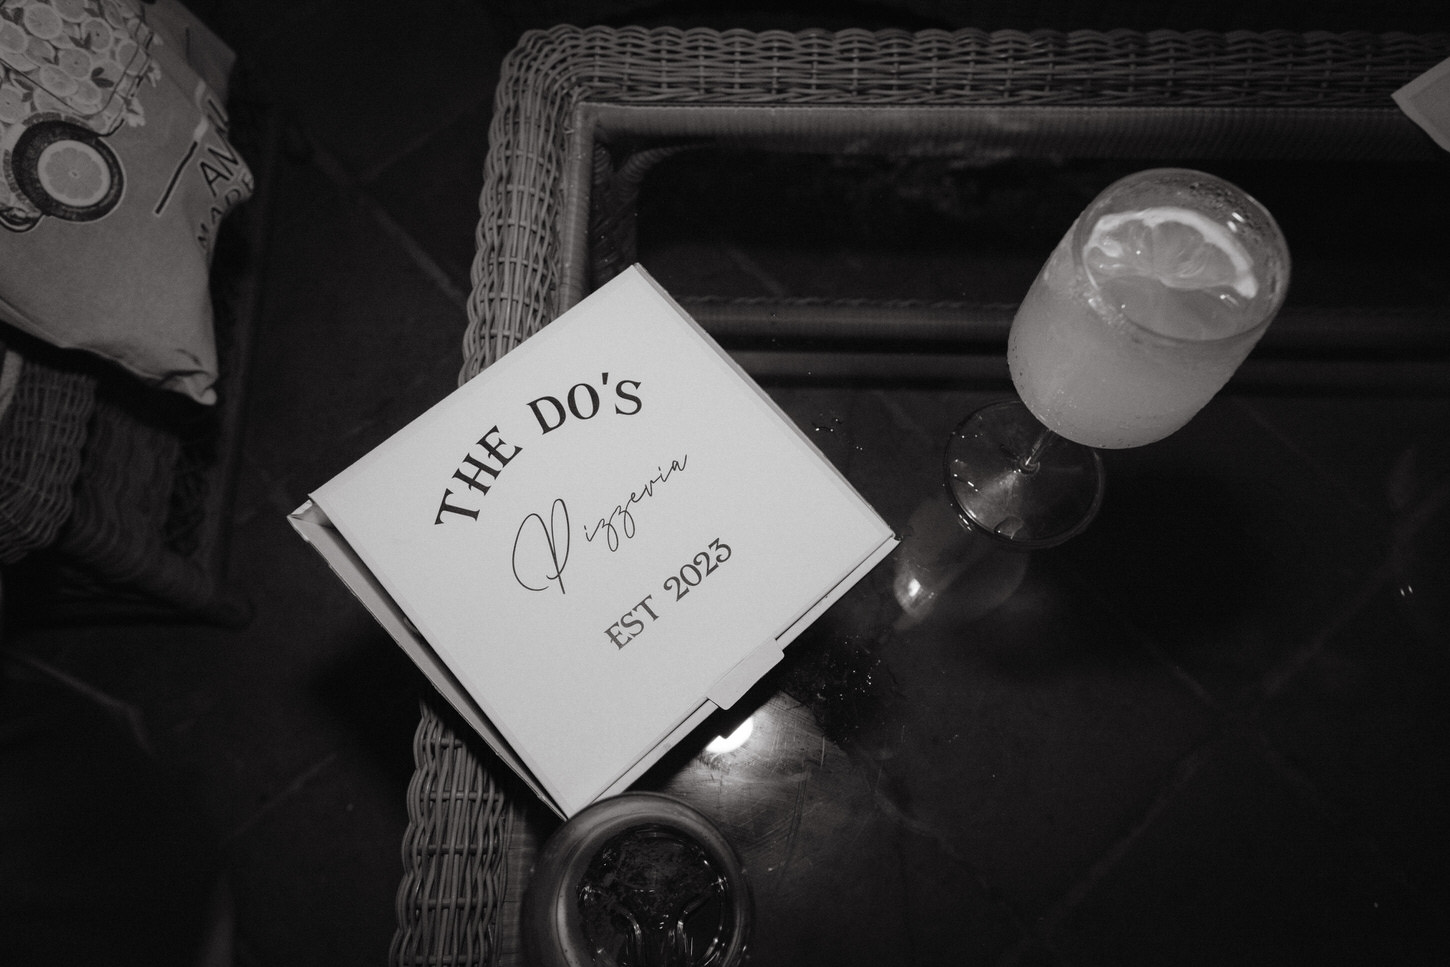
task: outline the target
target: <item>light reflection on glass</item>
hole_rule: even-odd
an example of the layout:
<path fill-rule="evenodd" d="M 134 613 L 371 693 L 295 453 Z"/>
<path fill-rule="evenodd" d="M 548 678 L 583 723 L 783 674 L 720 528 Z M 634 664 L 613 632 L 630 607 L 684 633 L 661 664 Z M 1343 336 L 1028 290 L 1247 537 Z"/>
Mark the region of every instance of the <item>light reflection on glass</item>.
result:
<path fill-rule="evenodd" d="M 748 718 L 728 736 L 718 736 L 706 746 L 706 752 L 719 755 L 727 753 L 739 748 L 749 739 L 754 727 L 753 716 Z"/>
<path fill-rule="evenodd" d="M 896 554 L 893 592 L 902 613 L 896 624 L 900 630 L 926 619 L 942 602 L 943 597 L 950 591 L 954 614 L 958 620 L 972 620 L 997 608 L 1015 593 L 1025 574 L 1028 555 L 1005 547 L 965 525 L 944 497 L 927 497 L 914 510 Z"/>

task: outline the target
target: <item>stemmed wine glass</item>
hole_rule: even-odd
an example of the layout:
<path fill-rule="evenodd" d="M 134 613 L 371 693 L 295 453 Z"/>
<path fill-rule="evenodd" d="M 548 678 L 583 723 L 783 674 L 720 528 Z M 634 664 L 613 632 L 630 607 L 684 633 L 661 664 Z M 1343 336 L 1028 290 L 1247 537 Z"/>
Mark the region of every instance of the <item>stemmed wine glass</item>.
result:
<path fill-rule="evenodd" d="M 1022 549 L 1059 544 L 1086 528 L 1101 504 L 1104 476 L 1099 448 L 1127 448 L 1154 442 L 1180 429 L 1226 383 L 1263 334 L 1284 301 L 1289 279 L 1290 257 L 1280 229 L 1268 211 L 1245 192 L 1215 176 L 1189 169 L 1159 168 L 1128 175 L 1109 186 L 1078 216 L 1037 276 L 1014 318 L 1009 337 L 1008 367 L 1021 400 L 992 404 L 970 415 L 953 431 L 945 454 L 947 485 L 961 517 L 974 527 Z"/>

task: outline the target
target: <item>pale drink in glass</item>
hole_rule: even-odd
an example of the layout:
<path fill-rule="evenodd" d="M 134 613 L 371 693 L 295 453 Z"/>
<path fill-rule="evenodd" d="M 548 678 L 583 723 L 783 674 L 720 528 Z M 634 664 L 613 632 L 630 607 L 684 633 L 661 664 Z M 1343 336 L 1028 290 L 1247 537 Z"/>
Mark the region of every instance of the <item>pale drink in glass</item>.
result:
<path fill-rule="evenodd" d="M 1084 211 L 1053 252 L 1020 307 L 1010 331 L 1008 355 L 1012 379 L 1025 405 L 1046 427 L 1079 444 L 1099 448 L 1133 447 L 1157 441 L 1182 427 L 1225 384 L 1262 335 L 1282 303 L 1288 285 L 1289 257 L 1278 225 L 1262 206 L 1229 183 L 1204 173 L 1182 169 L 1157 169 L 1128 176 L 1108 188 Z"/>

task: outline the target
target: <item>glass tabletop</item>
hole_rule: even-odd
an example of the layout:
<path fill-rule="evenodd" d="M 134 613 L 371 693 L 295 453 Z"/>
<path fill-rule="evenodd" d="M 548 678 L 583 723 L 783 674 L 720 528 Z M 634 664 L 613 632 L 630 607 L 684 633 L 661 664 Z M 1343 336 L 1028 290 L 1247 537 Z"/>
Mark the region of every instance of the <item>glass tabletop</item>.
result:
<path fill-rule="evenodd" d="M 1444 715 L 1450 491 L 1443 256 L 1444 159 L 1400 142 L 1386 87 L 1362 102 L 1331 94 L 1299 48 L 1320 35 L 1236 39 L 1291 41 L 1286 67 L 1248 52 L 1252 83 L 1225 85 L 1216 53 L 1202 83 L 1184 79 L 1181 51 L 1213 36 L 717 35 L 562 29 L 535 38 L 512 72 L 490 146 L 464 377 L 480 371 L 556 302 L 563 307 L 637 260 L 728 348 L 901 536 L 902 545 L 788 648 L 784 660 L 734 707 L 698 729 L 634 785 L 695 807 L 738 851 L 753 897 L 751 964 L 945 964 L 1433 962 L 1450 947 L 1439 917 L 1450 888 L 1432 857 L 1444 852 L 1443 807 L 1450 793 L 1450 724 Z M 1296 296 L 1231 386 L 1176 435 L 1143 448 L 1105 453 L 1106 499 L 1089 529 L 1054 549 L 1016 553 L 962 530 L 946 500 L 942 453 L 952 429 L 977 407 L 1012 396 L 1001 349 L 1013 309 L 1070 219 L 1114 176 L 1167 161 L 1202 167 L 1246 186 L 1277 215 L 1296 253 Z M 500 963 L 520 963 L 510 937 L 537 850 L 561 824 L 526 794 L 517 797 Z M 1019 84 L 1066 99 L 1062 110 L 1007 103 Z M 941 71 L 980 64 L 1009 76 L 942 85 Z M 1166 52 L 1162 74 L 1120 79 L 1117 68 L 1150 63 L 1137 50 Z M 1132 57 L 1106 57 L 1098 45 L 1114 38 L 1139 44 Z M 750 735 L 734 749 L 709 748 L 749 720 Z M 1090 43 L 1082 61 L 1056 56 L 1058 41 Z M 1398 59 L 1371 53 L 1380 82 Z M 815 300 L 837 302 L 822 328 Z"/>
<path fill-rule="evenodd" d="M 1444 791 L 1450 745 L 1436 694 L 1447 670 L 1446 550 L 1450 399 L 1222 395 L 1174 437 L 1136 450 L 1105 452 L 1109 490 L 1099 518 L 1079 537 L 1050 551 L 1016 552 L 958 526 L 942 485 L 942 446 L 958 419 L 1004 393 L 902 388 L 775 387 L 770 393 L 902 536 L 902 546 L 788 649 L 786 659 L 732 710 L 718 714 L 635 785 L 691 804 L 713 822 L 740 854 L 754 899 L 752 964 L 1030 963 L 1121 956 L 1132 962 L 1202 948 L 1209 963 L 1253 959 L 1267 919 L 1275 937 L 1332 958 L 1344 949 L 1410 950 L 1436 928 L 1419 844 L 1441 838 L 1427 809 Z M 731 750 L 708 744 L 749 722 L 748 738 Z M 558 822 L 537 816 L 528 831 L 544 839 Z"/>

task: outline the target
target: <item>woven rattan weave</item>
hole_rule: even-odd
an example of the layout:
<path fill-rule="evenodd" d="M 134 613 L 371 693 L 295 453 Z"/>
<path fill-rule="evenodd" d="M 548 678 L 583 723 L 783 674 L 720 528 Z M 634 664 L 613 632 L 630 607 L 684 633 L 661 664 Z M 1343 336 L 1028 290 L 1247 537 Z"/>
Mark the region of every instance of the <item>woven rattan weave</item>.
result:
<path fill-rule="evenodd" d="M 505 64 L 492 125 L 464 351 L 466 379 L 580 297 L 588 286 L 590 183 L 596 145 L 621 133 L 734 140 L 805 139 L 836 145 L 937 144 L 937 149 L 1029 153 L 1073 151 L 1144 156 L 1170 143 L 1179 155 L 1284 157 L 1390 157 L 1432 150 L 1427 139 L 1395 109 L 1389 94 L 1450 53 L 1448 35 L 993 32 L 778 33 L 564 28 L 527 35 Z"/>
<path fill-rule="evenodd" d="M 989 158 L 1032 153 L 1149 154 L 1171 144 L 1177 153 L 1202 156 L 1392 158 L 1432 155 L 1434 148 L 1389 100 L 1393 91 L 1450 54 L 1450 35 L 1076 32 L 770 32 L 563 27 L 527 34 L 504 63 L 489 140 L 461 379 L 471 378 L 633 258 L 630 206 L 637 181 L 659 155 L 681 142 L 786 143 L 840 151 L 893 149 L 980 153 Z M 492 769 L 425 704 L 418 732 L 395 964 L 509 963 L 518 955 L 511 906 L 523 888 L 517 874 L 505 885 L 506 851 L 526 856 L 513 810 L 504 808 Z"/>
<path fill-rule="evenodd" d="M 82 463 L 86 424 L 95 406 L 95 378 L 92 374 L 60 370 L 42 361 L 24 358 L 18 350 L 0 344 L 0 361 L 12 383 L 0 413 L 0 564 L 12 564 L 33 550 L 51 544 L 73 507 L 72 491 Z"/>

